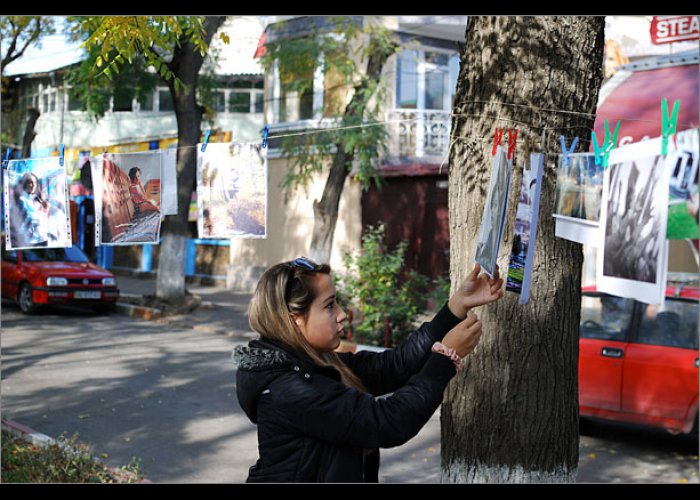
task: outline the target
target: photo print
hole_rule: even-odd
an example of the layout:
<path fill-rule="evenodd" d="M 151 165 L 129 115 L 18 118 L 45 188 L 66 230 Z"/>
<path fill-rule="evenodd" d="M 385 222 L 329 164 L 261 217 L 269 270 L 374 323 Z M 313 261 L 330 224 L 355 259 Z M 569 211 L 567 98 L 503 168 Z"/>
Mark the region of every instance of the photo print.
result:
<path fill-rule="evenodd" d="M 161 158 L 160 151 L 137 153 L 105 153 L 100 160 L 93 165 L 93 183 L 96 188 L 96 208 L 102 216 L 97 219 L 99 227 L 96 233 L 97 245 L 126 245 L 150 243 L 158 243 L 161 219 L 160 207 L 161 199 Z"/>
<path fill-rule="evenodd" d="M 594 153 L 575 153 L 568 155 L 568 165 L 564 165 L 564 155 L 559 155 L 557 171 L 556 196 L 554 218 L 555 216 L 555 236 L 584 244 L 595 244 L 599 225 L 603 182 L 603 167 L 595 164 Z"/>
<path fill-rule="evenodd" d="M 199 144 L 197 148 L 197 194 L 196 192 L 198 232 L 201 238 L 266 238 L 267 201 L 267 165 L 266 150 L 261 148 L 260 144 L 216 143 L 209 143 L 203 153 Z"/>
<path fill-rule="evenodd" d="M 178 211 L 177 188 L 177 170 L 176 166 L 177 152 L 177 148 L 173 146 L 161 151 L 162 188 L 161 215 L 176 215 Z"/>
<path fill-rule="evenodd" d="M 530 154 L 529 167 L 525 164 L 523 168 L 522 183 L 516 212 L 515 231 L 513 243 L 510 256 L 506 281 L 506 290 L 520 294 L 519 303 L 524 305 L 529 299 L 530 286 L 535 250 L 535 243 L 537 236 L 538 217 L 544 160 L 543 153 Z"/>
<path fill-rule="evenodd" d="M 609 166 L 605 169 L 601 213 L 602 251 L 598 252 L 597 274 L 596 279 L 599 291 L 648 303 L 658 304 L 663 303 L 667 268 L 667 246 L 666 235 L 668 200 L 669 169 L 665 168 L 665 159 L 661 154 L 661 142 L 659 138 L 620 147 L 612 151 Z"/>
<path fill-rule="evenodd" d="M 667 239 L 698 239 L 700 234 L 699 225 L 700 192 L 698 186 L 698 177 L 700 149 L 700 142 L 698 129 L 690 129 L 676 134 L 675 140 L 676 148 L 671 140 L 666 158 L 666 168 L 670 170 L 668 212 Z"/>
<path fill-rule="evenodd" d="M 475 260 L 488 275 L 492 277 L 496 269 L 498 254 L 501 243 L 505 221 L 512 164 L 506 159 L 506 151 L 498 145 L 497 151 L 492 160 L 490 181 L 481 224 L 477 237 L 475 252 Z"/>
<path fill-rule="evenodd" d="M 62 248 L 72 246 L 66 172 L 65 166 L 61 166 L 58 156 L 50 158 L 10 160 L 4 173 L 6 245 L 7 249 L 40 248 Z"/>

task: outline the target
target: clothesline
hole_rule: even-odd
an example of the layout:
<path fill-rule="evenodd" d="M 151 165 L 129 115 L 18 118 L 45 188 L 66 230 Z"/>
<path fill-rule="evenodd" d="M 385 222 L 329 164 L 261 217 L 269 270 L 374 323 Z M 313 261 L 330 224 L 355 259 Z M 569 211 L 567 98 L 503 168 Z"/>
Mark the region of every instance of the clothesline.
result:
<path fill-rule="evenodd" d="M 338 127 L 327 127 L 299 132 L 269 135 L 268 140 L 281 138 L 305 136 L 329 132 L 390 125 L 394 124 L 424 122 L 431 121 L 424 118 L 417 117 L 408 119 L 390 120 Z M 523 125 L 540 131 L 557 130 L 582 129 L 582 125 L 564 126 L 541 126 L 520 120 L 500 116 L 500 113 L 495 115 L 484 113 L 449 113 L 450 118 L 461 117 L 490 118 L 498 122 L 505 122 Z M 595 116 L 594 114 L 574 112 L 566 110 L 561 110 L 511 103 L 506 103 L 494 101 L 463 101 L 463 103 L 474 103 L 497 104 L 509 106 L 530 108 L 539 112 L 572 114 L 589 117 Z M 654 120 L 649 120 L 621 117 L 613 117 L 611 121 L 621 121 L 654 123 Z M 179 146 L 166 148 L 172 150 L 197 148 L 198 144 L 191 146 Z M 125 154 L 151 153 L 155 150 L 147 151 L 119 152 Z M 63 156 L 69 160 L 75 160 L 80 156 L 72 154 Z M 483 142 L 489 142 L 493 140 L 491 134 L 487 137 L 483 138 Z M 690 124 L 679 124 L 683 127 L 692 128 Z M 465 137 L 456 137 L 461 140 L 474 139 Z M 454 139 L 452 135 L 448 133 L 447 138 Z M 559 153 L 546 153 L 550 155 Z"/>

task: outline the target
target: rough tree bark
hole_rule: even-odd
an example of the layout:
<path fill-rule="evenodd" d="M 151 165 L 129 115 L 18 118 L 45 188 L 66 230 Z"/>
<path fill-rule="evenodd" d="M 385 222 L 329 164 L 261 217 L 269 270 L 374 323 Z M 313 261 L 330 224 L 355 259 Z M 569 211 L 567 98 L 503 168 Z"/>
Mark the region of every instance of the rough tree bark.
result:
<path fill-rule="evenodd" d="M 483 323 L 482 341 L 447 389 L 441 412 L 442 436 L 442 482 L 574 482 L 578 463 L 578 339 L 582 253 L 580 245 L 554 237 L 553 210 L 559 135 L 564 135 L 569 145 L 575 135 L 581 139 L 577 151 L 587 151 L 603 71 L 604 17 L 469 17 L 455 100 L 450 156 L 449 203 L 451 242 L 451 283 L 460 283 L 473 264 L 476 235 L 480 225 L 490 174 L 491 151 L 495 126 L 519 129 L 516 155 L 512 175 L 506 230 L 497 262 L 505 278 L 511 246 L 524 151 L 524 139 L 527 135 L 533 152 L 546 152 L 544 176 L 530 300 L 527 305 L 518 305 L 518 295 L 506 291 L 503 299 L 476 311 Z M 502 144 L 507 147 L 507 131 Z"/>
<path fill-rule="evenodd" d="M 339 203 L 345 181 L 351 170 L 354 158 L 354 151 L 346 152 L 346 144 L 341 140 L 335 144 L 336 149 L 321 199 L 313 201 L 314 219 L 314 225 L 309 253 L 309 257 L 318 262 L 330 262 L 334 233 L 337 221 Z M 344 119 L 360 118 L 374 92 L 367 92 L 371 88 L 376 88 L 381 79 L 383 67 L 389 56 L 395 52 L 396 45 L 392 44 L 383 45 L 375 43 L 370 39 L 370 45 L 374 45 L 377 49 L 371 51 L 365 75 L 359 83 L 355 86 L 353 96 L 344 113 Z"/>
<path fill-rule="evenodd" d="M 177 215 L 166 217 L 161 228 L 162 238 L 159 257 L 156 286 L 156 297 L 160 300 L 176 303 L 185 299 L 185 277 L 186 243 L 188 236 L 188 209 L 192 192 L 195 188 L 196 176 L 196 152 L 195 147 L 201 136 L 202 107 L 197 104 L 196 94 L 198 75 L 205 58 L 193 46 L 190 41 L 175 48 L 170 68 L 176 76 L 187 85 L 187 92 L 174 90 L 174 78 L 168 82 L 175 109 L 178 131 L 177 173 L 178 185 L 178 206 L 181 207 Z M 209 45 L 213 36 L 225 20 L 225 16 L 208 16 L 204 24 L 206 32 L 206 41 Z"/>
<path fill-rule="evenodd" d="M 35 126 L 40 114 L 38 110 L 34 108 L 29 108 L 27 111 L 27 120 L 23 137 L 22 146 L 22 158 L 29 158 L 31 155 L 31 145 L 35 137 L 36 137 Z"/>

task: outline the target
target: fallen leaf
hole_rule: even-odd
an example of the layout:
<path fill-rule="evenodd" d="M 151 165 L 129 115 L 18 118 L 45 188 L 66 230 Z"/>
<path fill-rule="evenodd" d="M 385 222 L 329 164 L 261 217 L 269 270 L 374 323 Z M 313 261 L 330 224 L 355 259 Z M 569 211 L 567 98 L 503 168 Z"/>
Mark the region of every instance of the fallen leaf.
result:
<path fill-rule="evenodd" d="M 101 458 L 106 459 L 110 456 L 106 453 L 100 453 L 99 456 Z"/>
<path fill-rule="evenodd" d="M 590 458 L 593 459 L 597 458 L 597 455 L 595 453 L 591 453 L 587 455 L 589 459 Z"/>
<path fill-rule="evenodd" d="M 680 478 L 678 482 L 683 484 L 688 483 L 688 479 L 684 478 Z"/>
<path fill-rule="evenodd" d="M 429 447 L 428 450 L 428 452 L 433 453 L 435 452 L 435 449 L 433 447 Z"/>
<path fill-rule="evenodd" d="M 617 454 L 617 451 L 613 449 L 611 449 L 608 451 L 612 454 Z"/>

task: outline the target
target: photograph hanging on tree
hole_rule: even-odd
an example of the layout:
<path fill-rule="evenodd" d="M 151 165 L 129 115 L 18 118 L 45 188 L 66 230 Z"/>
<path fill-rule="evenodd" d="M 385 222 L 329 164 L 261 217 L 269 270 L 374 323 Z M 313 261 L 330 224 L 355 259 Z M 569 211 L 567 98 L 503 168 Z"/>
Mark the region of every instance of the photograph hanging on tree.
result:
<path fill-rule="evenodd" d="M 600 218 L 600 212 L 603 182 L 603 167 L 595 164 L 595 159 L 593 153 L 575 153 L 568 155 L 568 164 L 564 159 L 564 155 L 559 155 L 557 170 L 556 196 L 554 215 L 555 219 L 555 236 L 580 243 L 592 244 L 595 240 Z"/>
<path fill-rule="evenodd" d="M 96 241 L 100 245 L 127 245 L 159 242 L 161 215 L 160 211 L 161 195 L 161 154 L 158 150 L 140 153 L 105 153 L 93 169 L 93 184 L 99 185 L 96 198 L 96 212 L 101 214 L 97 221 Z"/>
<path fill-rule="evenodd" d="M 72 247 L 67 187 L 66 168 L 60 165 L 59 157 L 48 157 L 50 158 L 10 160 L 4 173 L 4 177 L 6 249 Z"/>
<path fill-rule="evenodd" d="M 523 171 L 521 188 L 516 212 L 515 231 L 508 268 L 506 283 L 506 290 L 520 294 L 519 303 L 524 305 L 529 299 L 530 285 L 537 233 L 539 207 L 544 158 L 543 154 L 530 154 L 529 167 L 523 164 Z"/>
<path fill-rule="evenodd" d="M 668 153 L 666 157 L 667 167 L 670 170 L 667 239 L 698 239 L 700 234 L 699 221 L 700 195 L 698 180 L 700 150 L 699 129 L 690 129 L 676 134 L 675 141 L 670 141 Z"/>
<path fill-rule="evenodd" d="M 177 170 L 176 166 L 177 152 L 177 148 L 172 146 L 161 151 L 161 171 L 162 175 L 161 210 L 161 215 L 176 215 L 178 212 L 177 187 Z"/>
<path fill-rule="evenodd" d="M 197 145 L 197 189 L 196 193 L 198 233 L 201 238 L 266 238 L 267 202 L 267 166 L 266 149 L 261 148 L 260 144 L 216 143 L 209 143 L 203 153 Z"/>
<path fill-rule="evenodd" d="M 659 304 L 663 302 L 667 264 L 667 248 L 666 233 L 670 169 L 665 168 L 665 159 L 661 154 L 661 142 L 658 138 L 621 147 L 613 150 L 610 157 L 609 166 L 605 169 L 601 213 L 603 248 L 598 253 L 597 278 L 598 290 L 622 297 L 632 298 L 647 303 Z"/>
<path fill-rule="evenodd" d="M 490 181 L 480 227 L 477 237 L 474 260 L 481 265 L 482 269 L 490 276 L 494 274 L 504 229 L 512 164 L 506 159 L 506 151 L 499 145 L 497 151 L 492 160 Z"/>

